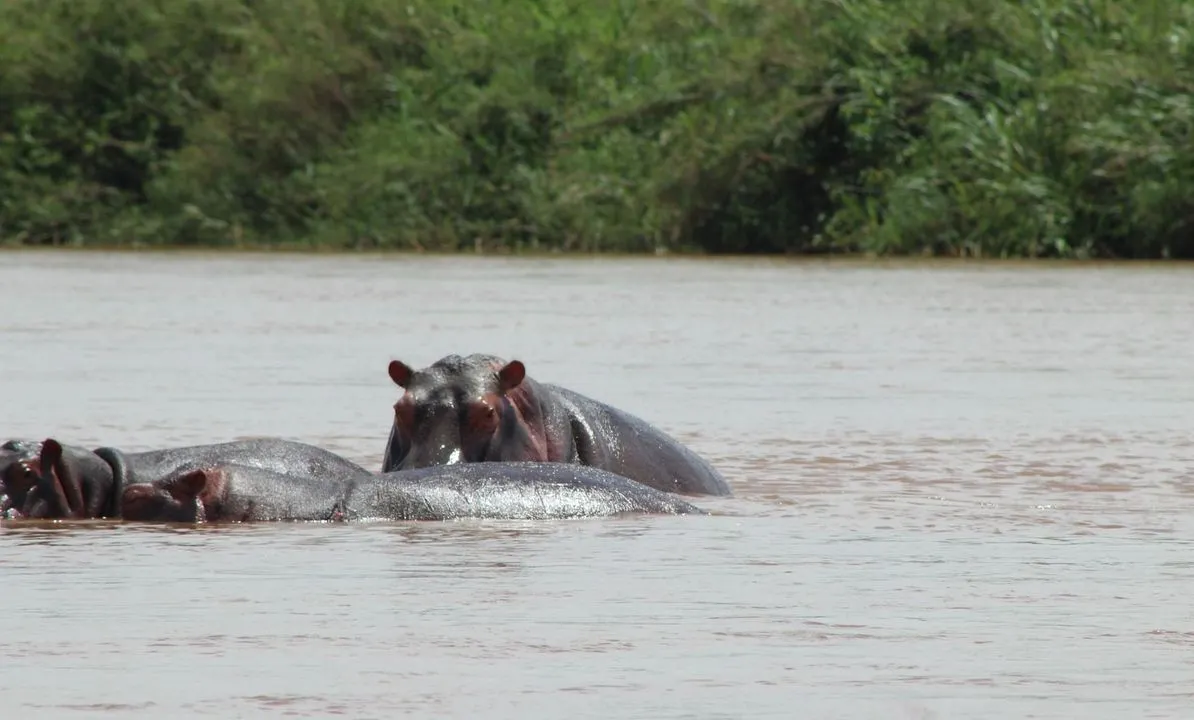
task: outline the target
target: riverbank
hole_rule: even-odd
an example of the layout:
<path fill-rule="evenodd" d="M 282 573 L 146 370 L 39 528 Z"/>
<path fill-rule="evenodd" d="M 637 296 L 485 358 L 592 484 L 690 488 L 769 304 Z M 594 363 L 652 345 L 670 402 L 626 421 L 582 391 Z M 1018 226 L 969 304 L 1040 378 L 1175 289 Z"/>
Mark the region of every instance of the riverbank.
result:
<path fill-rule="evenodd" d="M 527 267 L 526 262 L 536 263 L 535 267 L 567 269 L 595 264 L 608 265 L 614 273 L 645 265 L 669 268 L 681 264 L 692 269 L 741 267 L 761 270 L 797 267 L 830 270 L 848 269 L 867 270 L 873 269 L 988 273 L 1010 268 L 1023 273 L 1069 271 L 1082 273 L 1097 272 L 1192 272 L 1194 265 L 1187 260 L 1094 258 L 1079 261 L 1057 256 L 968 257 L 941 255 L 934 256 L 855 253 L 814 254 L 708 253 L 639 253 L 619 251 L 573 252 L 543 250 L 533 251 L 504 249 L 494 252 L 441 250 L 417 251 L 396 248 L 360 250 L 297 244 L 285 246 L 266 244 L 250 247 L 176 245 L 132 245 L 90 246 L 0 245 L 0 262 L 19 267 L 24 263 L 38 264 L 52 259 L 60 267 L 85 265 L 94 270 L 120 263 L 120 257 L 135 262 L 141 259 L 170 262 L 180 258 L 201 263 L 211 261 L 228 264 L 267 262 L 312 261 L 410 264 L 430 263 L 446 271 L 477 260 L 493 263 L 495 269 L 510 265 Z"/>
<path fill-rule="evenodd" d="M 1099 258 L 1194 257 L 1194 147 L 1187 141 L 1194 117 L 1189 68 L 1194 58 L 1194 8 L 1174 0 L 1130 6 L 1092 0 L 910 2 L 662 2 L 587 4 L 566 0 L 392 4 L 374 0 L 169 0 L 134 6 L 112 0 L 18 0 L 0 12 L 0 241 L 6 245 L 261 247 L 502 253 L 762 253 Z"/>

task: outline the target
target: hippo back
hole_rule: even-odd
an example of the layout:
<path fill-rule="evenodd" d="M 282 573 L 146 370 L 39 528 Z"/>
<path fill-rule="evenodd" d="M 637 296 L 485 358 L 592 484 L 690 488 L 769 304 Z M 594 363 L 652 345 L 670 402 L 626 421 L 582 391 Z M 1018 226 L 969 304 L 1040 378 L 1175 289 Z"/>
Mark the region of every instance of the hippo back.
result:
<path fill-rule="evenodd" d="M 655 489 L 616 474 L 590 466 L 551 462 L 506 461 L 468 463 L 427 467 L 381 474 L 362 481 L 354 493 L 349 513 L 358 519 L 408 520 L 444 520 L 460 518 L 515 519 L 557 519 L 610 516 L 626 513 L 673 514 L 705 514 L 702 510 L 672 494 Z"/>
<path fill-rule="evenodd" d="M 666 433 L 641 418 L 561 386 L 542 383 L 543 388 L 549 389 L 570 417 L 578 454 L 581 462 L 625 476 L 651 486 L 685 494 L 701 494 L 728 496 L 732 494 L 727 481 L 710 463 Z"/>
<path fill-rule="evenodd" d="M 215 444 L 184 447 L 126 454 L 134 482 L 151 482 L 174 473 L 203 466 L 227 464 L 259 469 L 292 476 L 347 479 L 369 473 L 366 469 L 330 451 L 309 444 L 275 438 L 256 438 Z"/>

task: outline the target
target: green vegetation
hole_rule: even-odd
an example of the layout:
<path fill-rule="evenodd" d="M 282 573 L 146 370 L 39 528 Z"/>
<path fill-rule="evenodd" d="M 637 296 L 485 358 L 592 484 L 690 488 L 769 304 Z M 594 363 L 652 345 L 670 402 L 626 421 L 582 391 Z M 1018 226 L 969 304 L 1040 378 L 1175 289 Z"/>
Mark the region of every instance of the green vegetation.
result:
<path fill-rule="evenodd" d="M 144 0 L 8 0 L 0 6 L 0 244 L 252 246 L 261 244 L 358 248 L 615 251 L 801 252 L 1080 257 L 1193 257 L 1194 253 L 1194 3 L 1171 0 L 904 0 Z"/>

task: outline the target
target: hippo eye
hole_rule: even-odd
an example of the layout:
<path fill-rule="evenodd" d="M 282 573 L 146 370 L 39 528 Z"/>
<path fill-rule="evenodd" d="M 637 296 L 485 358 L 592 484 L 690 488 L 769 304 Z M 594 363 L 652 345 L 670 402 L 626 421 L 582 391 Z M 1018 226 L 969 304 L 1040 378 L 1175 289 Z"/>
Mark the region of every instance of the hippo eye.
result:
<path fill-rule="evenodd" d="M 484 432 L 492 432 L 496 430 L 498 423 L 498 413 L 496 408 L 490 403 L 483 401 L 469 403 L 467 420 L 471 429 Z"/>
<path fill-rule="evenodd" d="M 27 492 L 36 485 L 38 478 L 37 473 L 28 461 L 23 460 L 13 464 L 4 470 L 3 475 L 0 479 L 0 487 L 5 487 L 10 494 L 16 492 Z"/>

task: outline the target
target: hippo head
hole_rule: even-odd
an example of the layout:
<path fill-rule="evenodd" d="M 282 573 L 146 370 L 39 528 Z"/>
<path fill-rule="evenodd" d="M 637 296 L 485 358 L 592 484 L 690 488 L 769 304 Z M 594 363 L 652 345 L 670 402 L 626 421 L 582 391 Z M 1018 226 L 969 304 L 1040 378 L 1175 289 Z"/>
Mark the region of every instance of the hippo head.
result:
<path fill-rule="evenodd" d="M 41 442 L 25 440 L 9 440 L 0 446 L 0 519 L 10 519 L 20 517 L 29 495 L 37 486 L 40 476 L 40 460 Z"/>
<path fill-rule="evenodd" d="M 38 445 L 36 452 L 22 453 L 20 458 L 6 467 L 4 474 L 5 490 L 4 517 L 8 519 L 17 518 L 43 519 L 81 517 L 85 510 L 81 486 L 72 464 L 64 460 L 62 447 L 55 439 L 47 439 Z"/>
<path fill-rule="evenodd" d="M 99 516 L 108 503 L 113 483 L 113 469 L 96 454 L 84 448 L 63 445 L 52 437 L 41 442 L 25 441 L 9 441 L 0 447 L 0 497 L 0 518 L 34 518 L 45 519 Z"/>
<path fill-rule="evenodd" d="M 198 469 L 184 472 L 152 483 L 134 483 L 124 488 L 122 494 L 122 516 L 126 521 L 200 523 L 206 521 L 206 512 L 203 500 L 205 495 L 214 490 L 211 470 Z"/>
<path fill-rule="evenodd" d="M 406 391 L 394 406 L 394 419 L 383 462 L 383 472 L 466 462 L 525 460 L 546 460 L 542 442 L 535 442 L 532 429 L 538 422 L 537 401 L 524 383 L 526 372 L 523 363 L 517 360 L 506 362 L 496 357 L 478 354 L 465 357 L 454 355 L 443 358 L 427 368 L 417 371 L 398 360 L 390 362 L 388 372 L 393 382 Z"/>

